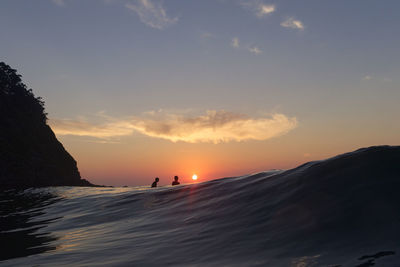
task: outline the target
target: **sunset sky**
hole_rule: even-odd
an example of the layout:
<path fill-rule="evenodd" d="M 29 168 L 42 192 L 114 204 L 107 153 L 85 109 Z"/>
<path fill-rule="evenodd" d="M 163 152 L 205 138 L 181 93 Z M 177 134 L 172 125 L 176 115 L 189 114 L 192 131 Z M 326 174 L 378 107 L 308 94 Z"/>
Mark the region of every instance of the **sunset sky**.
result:
<path fill-rule="evenodd" d="M 58 138 L 77 161 L 82 177 L 96 184 L 119 185 L 149 185 L 157 175 L 161 185 L 170 184 L 174 175 L 180 176 L 183 183 L 191 182 L 191 174 L 196 173 L 201 181 L 230 176 L 236 176 L 274 169 L 287 169 L 308 161 L 321 159 L 363 147 L 382 144 L 399 145 L 400 137 L 400 0 L 353 0 L 330 1 L 312 0 L 297 1 L 281 0 L 203 0 L 199 1 L 181 0 L 2 0 L 0 4 L 0 59 L 19 71 L 26 85 L 45 100 L 50 125 Z"/>

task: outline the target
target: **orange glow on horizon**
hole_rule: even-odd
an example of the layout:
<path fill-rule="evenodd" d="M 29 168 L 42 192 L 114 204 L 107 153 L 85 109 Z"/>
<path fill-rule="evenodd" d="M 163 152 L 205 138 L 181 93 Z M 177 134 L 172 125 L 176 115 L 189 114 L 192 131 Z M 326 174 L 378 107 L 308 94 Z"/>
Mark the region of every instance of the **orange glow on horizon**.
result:
<path fill-rule="evenodd" d="M 120 143 L 113 144 L 93 143 L 82 140 L 78 142 L 70 137 L 62 137 L 62 141 L 67 150 L 75 157 L 82 177 L 95 184 L 119 186 L 150 186 L 155 177 L 160 177 L 159 186 L 170 185 L 175 175 L 179 176 L 180 184 L 203 182 L 220 178 L 238 176 L 273 169 L 283 169 L 290 168 L 310 160 L 327 157 L 321 153 L 321 147 L 317 150 L 302 146 L 299 139 L 285 147 L 278 140 L 269 142 L 223 143 L 218 145 L 205 143 L 189 144 L 180 142 L 174 143 L 163 140 L 143 138 L 122 138 Z M 304 158 L 304 153 L 311 153 L 311 157 Z M 198 179 L 192 179 L 195 173 Z"/>

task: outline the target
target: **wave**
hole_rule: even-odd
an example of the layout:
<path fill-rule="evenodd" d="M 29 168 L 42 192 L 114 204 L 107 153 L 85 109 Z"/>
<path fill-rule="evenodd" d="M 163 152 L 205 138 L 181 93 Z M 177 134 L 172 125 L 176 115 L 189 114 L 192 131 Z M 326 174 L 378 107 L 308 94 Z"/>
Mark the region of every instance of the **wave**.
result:
<path fill-rule="evenodd" d="M 134 188 L 86 188 L 66 187 L 29 190 L 18 194 L 26 199 L 36 199 L 40 206 L 26 207 L 17 212 L 2 212 L 1 217 L 10 227 L 2 227 L 0 234 L 2 247 L 6 243 L 5 236 L 12 237 L 24 244 L 30 239 L 27 246 L 10 248 L 9 256 L 2 256 L 0 263 L 6 265 L 26 264 L 55 265 L 112 265 L 117 266 L 148 265 L 269 266 L 370 266 L 377 264 L 393 266 L 400 265 L 400 259 L 396 253 L 399 247 L 400 231 L 400 147 L 381 146 L 362 149 L 325 160 L 307 163 L 287 171 L 277 170 L 239 177 L 227 178 L 196 184 L 150 189 L 142 187 Z M 2 194 L 1 209 L 17 198 L 14 193 Z M 12 221 L 23 217 L 19 224 Z"/>

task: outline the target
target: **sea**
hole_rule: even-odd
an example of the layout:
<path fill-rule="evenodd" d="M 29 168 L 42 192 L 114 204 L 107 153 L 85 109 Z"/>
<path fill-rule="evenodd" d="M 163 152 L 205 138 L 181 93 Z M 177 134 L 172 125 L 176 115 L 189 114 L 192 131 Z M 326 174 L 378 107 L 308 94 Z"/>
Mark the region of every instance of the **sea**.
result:
<path fill-rule="evenodd" d="M 324 160 L 307 163 L 291 170 L 274 170 L 244 176 L 225 178 L 199 183 L 155 188 L 139 187 L 53 187 L 19 190 L 3 190 L 0 194 L 0 266 L 297 266 L 400 266 L 400 147 L 380 146 L 362 149 Z"/>

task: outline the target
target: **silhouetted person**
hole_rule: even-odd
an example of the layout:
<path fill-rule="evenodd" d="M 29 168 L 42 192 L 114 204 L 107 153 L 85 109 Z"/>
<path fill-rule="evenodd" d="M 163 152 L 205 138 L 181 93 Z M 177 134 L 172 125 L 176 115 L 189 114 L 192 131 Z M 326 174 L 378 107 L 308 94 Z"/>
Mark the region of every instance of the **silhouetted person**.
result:
<path fill-rule="evenodd" d="M 172 182 L 172 186 L 177 185 L 179 185 L 181 183 L 177 180 L 179 179 L 178 176 L 174 176 L 174 181 Z"/>
<path fill-rule="evenodd" d="M 157 187 L 157 183 L 159 182 L 159 178 L 157 177 L 156 177 L 154 182 L 152 183 L 151 187 Z"/>

